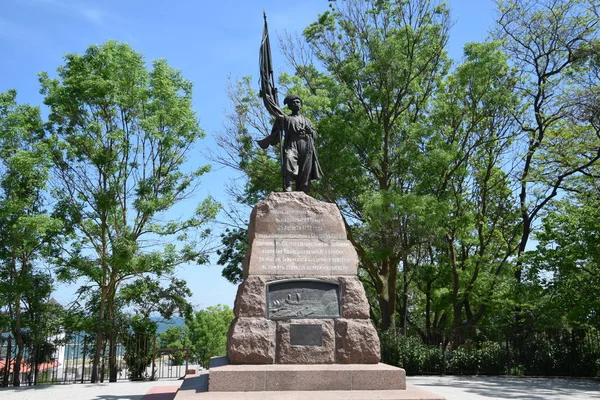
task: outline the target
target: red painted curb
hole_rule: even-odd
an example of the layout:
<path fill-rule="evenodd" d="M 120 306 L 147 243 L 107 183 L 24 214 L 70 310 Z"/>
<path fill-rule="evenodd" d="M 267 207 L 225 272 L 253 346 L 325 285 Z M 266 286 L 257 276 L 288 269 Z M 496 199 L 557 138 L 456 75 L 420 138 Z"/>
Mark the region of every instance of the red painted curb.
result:
<path fill-rule="evenodd" d="M 142 400 L 173 400 L 180 386 L 157 386 L 150 389 L 142 398 Z"/>

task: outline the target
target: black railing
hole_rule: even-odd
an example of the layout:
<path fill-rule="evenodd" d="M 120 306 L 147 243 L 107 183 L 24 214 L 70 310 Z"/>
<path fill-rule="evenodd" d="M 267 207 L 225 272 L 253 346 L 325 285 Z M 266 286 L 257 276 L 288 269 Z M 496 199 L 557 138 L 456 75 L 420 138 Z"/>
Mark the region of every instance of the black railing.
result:
<path fill-rule="evenodd" d="M 65 383 L 82 383 L 91 381 L 92 365 L 96 344 L 93 336 L 83 333 L 66 334 L 62 333 L 48 338 L 40 343 L 29 345 L 23 351 L 19 374 L 20 385 L 31 385 Z M 115 380 L 151 380 L 183 377 L 189 367 L 186 349 L 171 349 L 157 348 L 157 335 L 145 336 L 126 333 L 117 335 L 113 367 Z M 17 349 L 14 338 L 8 334 L 0 334 L 0 387 L 13 386 Z M 111 376 L 109 355 L 110 351 L 109 344 L 105 343 L 101 353 L 97 381 L 108 382 Z M 182 365 L 172 365 L 172 353 L 175 351 L 186 353 L 186 362 Z"/>
<path fill-rule="evenodd" d="M 600 332 L 595 329 L 535 329 L 501 330 L 490 327 L 470 327 L 447 331 L 431 331 L 404 335 L 388 332 L 381 335 L 382 361 L 389 364 L 403 367 L 410 374 L 505 375 L 600 377 Z M 82 383 L 91 381 L 92 363 L 95 347 L 93 336 L 82 333 L 56 335 L 36 344 L 27 346 L 23 353 L 19 376 L 21 385 L 33 385 L 59 383 Z M 119 334 L 116 341 L 113 369 L 117 380 L 178 378 L 183 377 L 189 367 L 187 349 L 174 349 L 158 348 L 156 336 Z M 10 386 L 13 382 L 17 349 L 14 338 L 7 334 L 0 334 L 0 386 Z M 110 380 L 109 344 L 105 342 L 99 365 L 98 381 L 105 382 Z M 172 365 L 172 355 L 178 351 L 179 360 L 184 353 L 186 361 L 183 365 Z"/>
<path fill-rule="evenodd" d="M 549 329 L 539 330 L 528 328 L 501 330 L 488 327 L 470 327 L 447 331 L 435 331 L 402 335 L 391 332 L 387 332 L 381 335 L 383 362 L 405 368 L 407 373 L 412 375 L 425 374 L 551 376 L 600 377 L 600 332 L 595 329 Z"/>

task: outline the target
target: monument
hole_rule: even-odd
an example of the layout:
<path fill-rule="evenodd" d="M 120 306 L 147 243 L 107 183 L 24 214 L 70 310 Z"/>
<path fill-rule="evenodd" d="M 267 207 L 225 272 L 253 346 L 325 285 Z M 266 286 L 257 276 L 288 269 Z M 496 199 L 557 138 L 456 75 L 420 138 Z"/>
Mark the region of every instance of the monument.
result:
<path fill-rule="evenodd" d="M 283 187 L 283 192 L 273 193 L 255 206 L 251 214 L 248 231 L 249 246 L 243 262 L 243 281 L 238 288 L 234 308 L 235 318 L 231 324 L 228 335 L 227 356 L 212 359 L 207 390 L 218 395 L 224 392 L 243 393 L 245 398 L 264 398 L 267 391 L 279 398 L 278 392 L 310 391 L 312 393 L 292 398 L 358 398 L 351 394 L 361 390 L 360 398 L 399 399 L 442 399 L 437 395 L 406 386 L 405 370 L 380 363 L 380 341 L 370 318 L 370 310 L 363 286 L 357 276 L 359 260 L 355 249 L 347 237 L 344 221 L 336 205 L 316 200 L 308 195 L 312 181 L 320 178 L 321 172 L 314 143 L 316 131 L 309 120 L 300 114 L 302 100 L 296 96 L 287 96 L 284 102 L 292 112 L 288 116 L 279 108 L 273 80 L 266 16 L 261 49 L 261 96 L 267 109 L 276 119 L 271 134 L 257 143 L 264 149 L 280 143 Z M 258 393 L 252 397 L 248 392 Z"/>
<path fill-rule="evenodd" d="M 237 398 L 235 393 L 244 392 L 243 399 L 279 398 L 348 399 L 444 399 L 437 395 L 406 385 L 405 371 L 400 368 L 380 363 L 380 341 L 369 316 L 369 306 L 364 289 L 357 275 L 358 257 L 353 245 L 347 240 L 344 222 L 336 205 L 319 201 L 301 191 L 272 193 L 253 208 L 248 229 L 249 246 L 243 264 L 243 281 L 238 288 L 234 308 L 235 317 L 229 329 L 227 357 L 212 358 L 207 387 L 209 393 Z"/>
<path fill-rule="evenodd" d="M 249 230 L 249 248 L 243 264 L 244 280 L 238 289 L 234 309 L 236 318 L 232 324 L 228 345 L 229 362 L 235 364 L 330 364 L 334 363 L 355 364 L 377 364 L 380 359 L 380 345 L 377 333 L 369 318 L 369 307 L 363 287 L 357 276 L 358 257 L 351 243 L 347 240 L 344 224 L 340 213 L 335 205 L 318 201 L 301 192 L 273 193 L 255 207 L 251 216 Z"/>
<path fill-rule="evenodd" d="M 364 289 L 357 275 L 358 259 L 355 249 L 347 239 L 343 219 L 337 207 L 333 204 L 318 201 L 302 192 L 272 193 L 252 210 L 249 227 L 249 248 L 243 263 L 243 280 L 238 289 L 234 308 L 235 318 L 231 325 L 228 337 L 228 365 L 210 369 L 209 391 L 332 390 L 401 390 L 406 388 L 404 370 L 380 363 L 380 342 L 376 331 L 369 318 L 369 306 Z"/>

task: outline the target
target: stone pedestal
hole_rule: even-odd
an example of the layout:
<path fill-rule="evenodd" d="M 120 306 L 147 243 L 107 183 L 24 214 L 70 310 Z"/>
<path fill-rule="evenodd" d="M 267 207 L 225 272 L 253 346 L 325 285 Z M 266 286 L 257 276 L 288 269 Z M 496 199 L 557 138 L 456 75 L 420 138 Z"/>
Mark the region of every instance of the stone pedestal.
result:
<path fill-rule="evenodd" d="M 355 249 L 346 238 L 346 231 L 340 212 L 334 204 L 318 201 L 301 192 L 273 193 L 253 209 L 249 227 L 249 248 L 243 264 L 244 280 L 239 287 L 234 306 L 235 318 L 230 328 L 228 339 L 228 356 L 230 364 L 377 364 L 380 360 L 380 344 L 376 331 L 369 318 L 369 307 L 363 287 L 357 276 L 358 259 Z"/>
<path fill-rule="evenodd" d="M 211 392 L 300 391 L 342 391 L 365 390 L 406 390 L 405 373 L 403 369 L 379 363 L 380 364 L 273 364 L 251 365 L 215 365 L 210 367 L 210 382 L 209 387 Z"/>
<path fill-rule="evenodd" d="M 357 276 L 358 259 L 355 249 L 346 238 L 346 230 L 340 213 L 335 205 L 318 201 L 301 192 L 272 194 L 253 209 L 249 229 L 249 247 L 243 263 L 244 279 L 238 290 L 234 308 L 235 318 L 228 332 L 228 356 L 211 360 L 208 389 L 213 398 L 238 398 L 240 392 L 246 392 L 244 398 L 282 398 L 347 399 L 351 398 L 406 399 L 438 399 L 442 398 L 414 388 L 406 389 L 405 370 L 380 363 L 380 341 L 369 317 L 369 308 L 364 289 Z"/>

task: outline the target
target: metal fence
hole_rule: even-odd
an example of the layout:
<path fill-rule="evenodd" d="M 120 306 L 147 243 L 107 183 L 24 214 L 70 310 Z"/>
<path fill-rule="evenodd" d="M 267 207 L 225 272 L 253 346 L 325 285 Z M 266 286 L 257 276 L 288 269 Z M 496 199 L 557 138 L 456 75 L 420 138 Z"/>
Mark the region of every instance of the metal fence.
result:
<path fill-rule="evenodd" d="M 524 328 L 503 330 L 492 327 L 471 327 L 445 331 L 433 331 L 402 335 L 388 331 L 381 336 L 383 362 L 405 368 L 408 374 L 505 375 L 532 376 L 562 376 L 595 377 L 600 376 L 600 332 L 596 329 L 540 329 Z"/>
<path fill-rule="evenodd" d="M 471 327 L 445 331 L 414 332 L 406 335 L 388 332 L 381 335 L 382 355 L 383 362 L 405 368 L 408 374 L 511 375 L 600 377 L 600 332 L 596 329 L 550 329 L 538 330 L 530 328 L 503 330 L 492 327 Z M 62 334 L 48 338 L 34 345 L 25 346 L 19 376 L 21 385 L 30 385 L 90 382 L 95 342 L 93 336 L 83 333 Z M 188 369 L 198 367 L 190 365 L 186 349 L 167 349 L 158 347 L 156 334 L 151 336 L 124 334 L 118 336 L 115 348 L 116 380 L 178 378 L 183 377 Z M 0 386 L 13 385 L 17 348 L 14 338 L 7 334 L 0 334 Z M 98 373 L 98 381 L 109 381 L 109 349 L 107 343 L 102 350 Z M 185 360 L 184 364 L 174 365 L 176 360 Z"/>
<path fill-rule="evenodd" d="M 64 333 L 49 338 L 36 344 L 25 346 L 19 374 L 20 385 L 32 385 L 66 383 L 82 383 L 91 381 L 92 365 L 95 350 L 93 336 L 83 333 L 68 334 Z M 166 349 L 157 347 L 157 335 L 147 336 L 124 334 L 118 336 L 116 347 L 116 380 L 181 378 L 190 367 L 186 349 Z M 13 385 L 17 352 L 15 340 L 10 334 L 0 334 L 0 386 L 4 387 Z M 101 353 L 97 379 L 101 382 L 109 381 L 109 347 L 106 343 Z M 184 364 L 174 365 L 174 352 L 180 352 L 178 359 L 185 358 Z"/>

